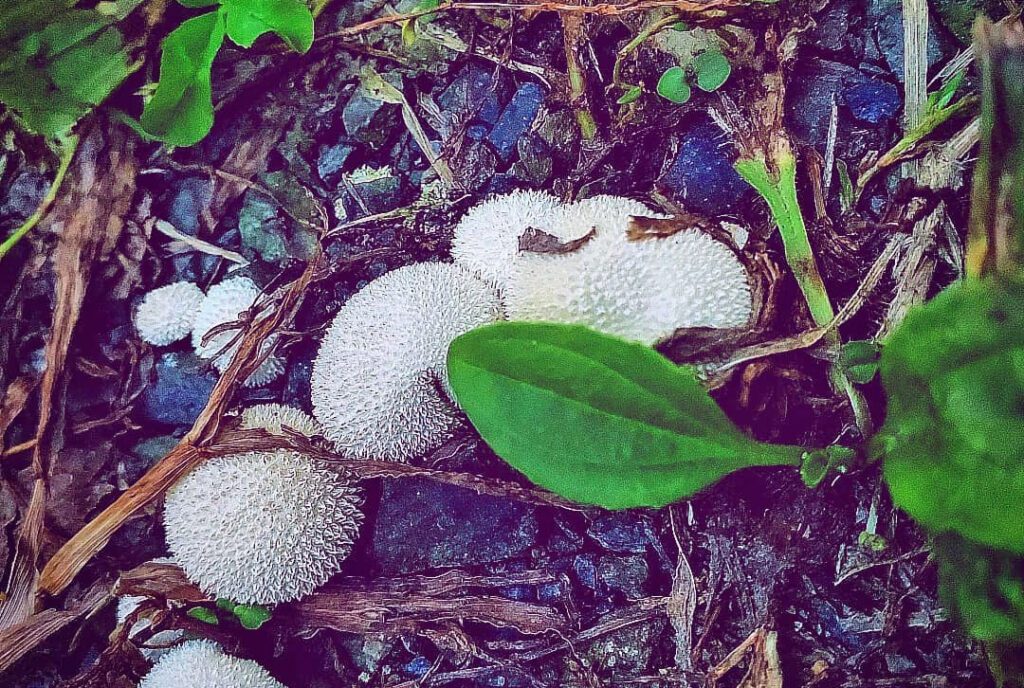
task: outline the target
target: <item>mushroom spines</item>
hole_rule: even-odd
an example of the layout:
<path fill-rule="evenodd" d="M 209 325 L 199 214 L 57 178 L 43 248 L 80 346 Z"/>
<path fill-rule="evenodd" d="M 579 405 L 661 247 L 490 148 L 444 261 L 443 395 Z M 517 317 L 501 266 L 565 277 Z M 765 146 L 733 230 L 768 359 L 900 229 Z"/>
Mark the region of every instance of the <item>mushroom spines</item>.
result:
<path fill-rule="evenodd" d="M 181 688 L 185 686 L 192 688 L 286 688 L 283 684 L 272 677 L 268 671 L 254 661 L 240 658 L 224 653 L 220 646 L 209 640 L 192 640 L 166 652 L 140 682 L 139 688 Z"/>
<path fill-rule="evenodd" d="M 293 451 L 281 450 L 269 452 L 254 452 L 214 457 L 183 478 L 168 491 L 164 508 L 164 523 L 169 550 L 190 579 L 211 595 L 247 604 L 272 604 L 293 600 L 308 594 L 340 570 L 341 564 L 349 553 L 362 520 L 359 493 L 344 476 L 330 467 Z"/>
<path fill-rule="evenodd" d="M 346 302 L 326 332 L 314 364 L 311 384 L 314 415 L 323 427 L 324 433 L 342 452 L 360 458 L 384 458 L 402 461 L 434 448 L 450 435 L 459 422 L 457 414 L 447 398 L 445 360 L 449 343 L 460 334 L 501 317 L 500 303 L 495 289 L 457 265 L 440 263 L 420 263 L 399 268 L 372 281 Z"/>
<path fill-rule="evenodd" d="M 141 301 L 134 315 L 135 327 L 141 339 L 156 346 L 166 346 L 188 336 L 191 331 L 199 308 L 204 298 L 203 292 L 194 284 L 190 282 L 180 281 L 149 291 Z"/>
<path fill-rule="evenodd" d="M 288 427 L 307 437 L 311 437 L 321 432 L 319 424 L 308 414 L 297 408 L 281 404 L 270 403 L 254 405 L 243 410 L 240 416 L 240 426 L 244 429 L 261 428 L 273 434 L 283 434 L 283 427 Z"/>

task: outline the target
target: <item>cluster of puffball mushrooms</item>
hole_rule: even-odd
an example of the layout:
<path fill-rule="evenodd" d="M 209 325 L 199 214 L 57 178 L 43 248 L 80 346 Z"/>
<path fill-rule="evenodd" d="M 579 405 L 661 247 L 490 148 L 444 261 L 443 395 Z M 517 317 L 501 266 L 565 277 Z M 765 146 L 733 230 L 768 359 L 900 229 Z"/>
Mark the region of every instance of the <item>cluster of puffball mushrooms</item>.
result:
<path fill-rule="evenodd" d="M 634 240 L 627 233 L 632 217 L 665 218 L 632 199 L 602 195 L 566 205 L 544 192 L 515 192 L 485 201 L 468 212 L 453 232 L 452 263 L 421 263 L 398 268 L 368 283 L 345 303 L 326 332 L 313 367 L 311 386 L 313 418 L 301 410 L 274 404 L 254 406 L 241 412 L 241 426 L 280 434 L 284 429 L 326 438 L 341 455 L 352 458 L 405 461 L 437 448 L 464 422 L 447 389 L 445 359 L 453 339 L 477 327 L 503 319 L 577 324 L 650 345 L 685 327 L 735 328 L 748 324 L 753 309 L 746 270 L 732 249 L 696 228 L 657 238 Z M 362 522 L 360 491 L 328 464 L 289 450 L 221 456 L 207 461 L 175 484 L 166 495 L 163 519 L 171 559 L 205 593 L 244 604 L 272 605 L 295 600 L 312 592 L 340 570 Z M 261 289 L 249 279 L 236 277 L 211 287 L 206 296 L 193 284 L 177 283 L 149 292 L 136 311 L 135 324 L 142 339 L 161 347 L 190 335 L 197 354 L 224 372 L 240 339 L 229 327 L 257 303 Z M 169 688 L 173 686 L 281 686 L 256 663 L 228 656 L 212 642 L 185 639 L 179 634 L 163 640 L 185 643 L 149 657 L 158 661 L 140 688 Z M 244 384 L 267 385 L 283 372 L 283 361 L 271 354 Z M 525 245 L 537 235 L 571 250 L 537 251 Z M 140 600 L 122 599 L 122 621 Z"/>

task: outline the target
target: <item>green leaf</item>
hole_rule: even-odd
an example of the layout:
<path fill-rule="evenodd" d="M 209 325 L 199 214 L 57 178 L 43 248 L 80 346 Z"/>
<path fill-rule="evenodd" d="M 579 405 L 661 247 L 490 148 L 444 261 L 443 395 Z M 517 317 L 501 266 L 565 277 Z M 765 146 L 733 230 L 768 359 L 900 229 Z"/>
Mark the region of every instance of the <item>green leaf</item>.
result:
<path fill-rule="evenodd" d="M 684 104 L 690 99 L 692 91 L 690 86 L 687 82 L 686 71 L 677 65 L 666 70 L 661 76 L 656 87 L 656 92 L 665 99 L 678 104 Z"/>
<path fill-rule="evenodd" d="M 1024 634 L 1024 561 L 1017 555 L 977 544 L 954 533 L 946 533 L 935 538 L 933 544 L 933 555 L 938 563 L 940 596 L 952 615 L 973 637 L 988 642 L 1003 642 L 1019 644 Z"/>
<path fill-rule="evenodd" d="M 497 454 L 536 483 L 570 499 L 614 509 L 642 506 L 661 506 L 690 496 L 735 470 L 756 465 L 797 465 L 804 450 L 797 447 L 761 444 L 738 431 L 700 384 L 691 369 L 677 367 L 652 349 L 578 326 L 520 322 L 494 324 L 470 332 L 453 341 L 448 354 L 448 377 L 456 399 L 478 431 Z"/>
<path fill-rule="evenodd" d="M 0 14 L 11 19 L 21 18 L 39 30 L 21 35 L 19 42 L 0 52 L 0 101 L 15 111 L 28 128 L 45 136 L 56 137 L 66 134 L 78 120 L 106 99 L 128 76 L 128 63 L 121 33 L 110 25 L 111 19 L 93 10 L 67 10 L 58 15 L 22 14 L 5 9 Z M 34 23 L 41 15 L 46 17 L 45 26 Z M 14 35 L 7 29 L 0 28 L 0 34 Z M 28 9 L 35 8 L 35 3 L 28 3 Z"/>
<path fill-rule="evenodd" d="M 642 95 L 642 86 L 632 86 L 617 100 L 617 104 L 624 105 L 634 102 Z"/>
<path fill-rule="evenodd" d="M 852 448 L 834 445 L 822 449 L 805 452 L 802 458 L 800 469 L 801 478 L 807 487 L 816 488 L 827 478 L 846 473 L 850 470 L 857 457 L 857 453 Z"/>
<path fill-rule="evenodd" d="M 698 87 L 703 90 L 709 92 L 715 91 L 723 85 L 731 74 L 731 66 L 728 60 L 722 53 L 715 51 L 707 51 L 697 56 L 691 65 L 696 75 L 696 82 Z"/>
<path fill-rule="evenodd" d="M 234 613 L 235 608 L 237 605 L 235 602 L 227 598 L 217 598 L 215 602 L 216 606 L 220 609 L 229 613 Z"/>
<path fill-rule="evenodd" d="M 845 343 L 842 347 L 840 353 L 840 364 L 853 382 L 860 384 L 867 384 L 874 378 L 878 371 L 881 347 L 878 343 L 868 340 L 856 340 Z"/>
<path fill-rule="evenodd" d="M 215 612 L 208 608 L 200 606 L 190 608 L 187 612 L 187 615 L 204 623 L 212 625 L 219 625 L 219 620 Z"/>
<path fill-rule="evenodd" d="M 954 95 L 961 85 L 966 75 L 966 70 L 961 70 L 946 82 L 942 86 L 939 90 L 929 95 L 927 101 L 926 109 L 929 111 L 935 111 L 944 109 L 950 104 Z"/>
<path fill-rule="evenodd" d="M 314 31 L 314 19 L 307 5 L 300 0 L 220 0 L 226 14 L 226 31 L 229 38 L 242 47 L 251 47 L 258 38 L 268 32 L 276 33 L 293 50 L 304 54 L 312 46 Z"/>
<path fill-rule="evenodd" d="M 211 76 L 212 62 L 224 39 L 225 31 L 223 12 L 219 11 L 204 14 L 186 21 L 164 39 L 160 67 L 160 79 L 154 94 L 144 108 L 140 121 L 142 128 L 152 136 L 172 145 L 189 146 L 201 140 L 212 128 L 214 117 L 212 101 Z"/>
<path fill-rule="evenodd" d="M 928 303 L 911 311 L 883 349 L 880 369 L 888 397 L 888 417 L 876 443 L 884 447 L 885 475 L 895 502 L 934 533 L 953 531 L 981 544 L 1017 553 L 1024 553 L 1024 471 L 1024 287 L 1020 282 L 970 279 L 949 288 Z"/>
<path fill-rule="evenodd" d="M 219 2 L 219 0 L 178 0 L 178 3 L 185 7 L 192 8 L 204 8 L 216 6 Z"/>
<path fill-rule="evenodd" d="M 687 23 L 682 21 L 678 21 L 671 26 L 672 30 L 679 32 L 683 32 L 688 31 L 690 27 Z"/>
<path fill-rule="evenodd" d="M 243 627 L 250 630 L 255 630 L 259 628 L 271 618 L 272 614 L 271 610 L 263 606 L 239 604 L 234 607 L 233 612 Z"/>
<path fill-rule="evenodd" d="M 417 40 L 416 23 L 416 19 L 410 19 L 402 23 L 401 36 L 404 47 L 409 48 L 413 46 Z"/>

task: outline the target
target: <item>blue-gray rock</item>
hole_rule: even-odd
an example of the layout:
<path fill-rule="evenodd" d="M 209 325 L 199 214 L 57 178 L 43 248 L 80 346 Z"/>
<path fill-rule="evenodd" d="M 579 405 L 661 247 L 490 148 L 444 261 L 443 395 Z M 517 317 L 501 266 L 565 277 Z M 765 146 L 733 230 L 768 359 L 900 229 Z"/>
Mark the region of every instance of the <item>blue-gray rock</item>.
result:
<path fill-rule="evenodd" d="M 498 156 L 507 163 L 512 157 L 520 138 L 529 130 L 540 109 L 544 99 L 544 91 L 537 83 L 527 82 L 519 87 L 497 120 L 487 137 Z"/>
<path fill-rule="evenodd" d="M 881 124 L 891 121 L 897 116 L 902 104 L 901 90 L 894 85 L 879 79 L 866 79 L 854 84 L 844 90 L 843 95 L 846 105 L 857 120 L 870 124 Z"/>
<path fill-rule="evenodd" d="M 283 403 L 301 407 L 306 405 L 310 398 L 310 383 L 314 357 L 316 352 L 315 350 L 303 353 L 294 350 L 289 351 L 287 375 L 282 399 Z"/>
<path fill-rule="evenodd" d="M 702 120 L 681 134 L 676 157 L 660 180 L 669 194 L 690 211 L 710 215 L 724 214 L 735 210 L 751 197 L 752 190 L 733 168 L 735 155 L 728 139 L 720 129 L 710 121 Z"/>
<path fill-rule="evenodd" d="M 361 90 L 357 90 L 348 101 L 342 110 L 342 120 L 347 134 L 356 141 L 367 144 L 374 148 L 379 148 L 388 137 L 396 120 L 399 106 L 385 103 L 370 97 Z"/>
<path fill-rule="evenodd" d="M 137 443 L 130 453 L 124 455 L 118 468 L 119 478 L 128 484 L 134 483 L 154 464 L 169 453 L 178 442 L 178 438 L 168 435 L 163 435 L 146 439 Z"/>
<path fill-rule="evenodd" d="M 401 179 L 395 176 L 386 176 L 352 185 L 352 190 L 346 189 L 344 200 L 344 207 L 349 220 L 365 216 L 367 212 L 362 209 L 364 204 L 369 214 L 380 213 L 395 209 L 403 202 L 403 187 Z M 352 196 L 353 192 L 359 195 L 362 205 Z"/>
<path fill-rule="evenodd" d="M 18 223 L 22 222 L 34 213 L 41 202 L 50 184 L 49 180 L 43 175 L 33 171 L 26 171 L 17 175 L 11 183 L 4 189 L 0 191 L 3 195 L 0 205 L 0 220 L 10 219 Z"/>
<path fill-rule="evenodd" d="M 327 184 L 332 185 L 337 183 L 344 165 L 350 154 L 354 151 L 354 147 L 344 143 L 339 143 L 332 145 L 321 146 L 317 161 L 317 172 L 321 180 Z"/>
<path fill-rule="evenodd" d="M 870 0 L 867 9 L 867 17 L 874 32 L 875 41 L 879 52 L 894 77 L 901 82 L 903 81 L 904 57 L 904 44 L 902 6 L 900 0 Z M 955 52 L 955 47 L 939 34 L 934 23 L 930 23 L 927 41 L 927 59 L 929 67 L 949 59 Z"/>
<path fill-rule="evenodd" d="M 425 675 L 430 668 L 432 664 L 425 656 L 417 656 L 404 665 L 402 670 L 407 675 L 415 678 L 419 678 Z"/>
<path fill-rule="evenodd" d="M 177 230 L 196 236 L 202 228 L 201 219 L 204 209 L 208 207 L 212 197 L 213 186 L 209 176 L 190 176 L 182 179 L 178 182 L 169 203 L 167 210 L 167 219 Z"/>
<path fill-rule="evenodd" d="M 445 90 L 438 96 L 437 101 L 443 112 L 454 120 L 474 121 L 494 126 L 502 112 L 503 98 L 506 94 L 506 79 L 495 75 L 495 71 L 471 65 L 461 71 Z"/>
<path fill-rule="evenodd" d="M 638 555 L 622 556 L 605 555 L 599 560 L 597 570 L 598 581 L 609 591 L 622 593 L 627 599 L 638 599 L 644 596 L 646 592 L 645 588 L 649 575 L 648 565 L 643 557 Z"/>
<path fill-rule="evenodd" d="M 574 558 L 573 563 L 573 572 L 576 578 L 583 586 L 592 590 L 597 590 L 597 567 L 595 555 L 590 554 L 581 554 Z"/>
<path fill-rule="evenodd" d="M 201 362 L 193 353 L 185 353 L 170 352 L 162 355 L 155 365 L 155 378 L 142 394 L 141 403 L 143 416 L 148 420 L 158 423 L 176 426 L 187 426 L 193 423 L 207 403 L 217 379 L 215 375 L 201 371 Z"/>
<path fill-rule="evenodd" d="M 641 554 L 647 551 L 647 531 L 641 515 L 630 512 L 613 512 L 595 519 L 588 529 L 587 534 L 596 541 L 607 551 L 626 554 Z"/>
<path fill-rule="evenodd" d="M 397 575 L 439 568 L 481 564 L 507 560 L 523 555 L 536 541 L 538 524 L 534 508 L 514 501 L 475 493 L 469 490 L 425 479 L 416 478 L 386 481 L 372 534 L 372 557 L 382 575 Z"/>

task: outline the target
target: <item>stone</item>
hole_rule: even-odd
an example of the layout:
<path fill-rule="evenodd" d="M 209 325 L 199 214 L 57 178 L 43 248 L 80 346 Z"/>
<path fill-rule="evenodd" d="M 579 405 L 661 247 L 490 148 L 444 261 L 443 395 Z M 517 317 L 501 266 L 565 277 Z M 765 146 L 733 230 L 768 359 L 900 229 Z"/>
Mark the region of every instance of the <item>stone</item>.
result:
<path fill-rule="evenodd" d="M 174 188 L 168 204 L 167 213 L 167 221 L 180 231 L 194 236 L 199 234 L 202 228 L 201 216 L 211 201 L 213 189 L 212 180 L 205 176 L 189 176 L 180 180 Z"/>
<path fill-rule="evenodd" d="M 592 553 L 578 555 L 573 561 L 573 572 L 581 585 L 592 590 L 597 590 L 597 571 L 596 558 Z"/>
<path fill-rule="evenodd" d="M 668 194 L 690 211 L 710 215 L 724 214 L 735 210 L 752 197 L 753 191 L 733 168 L 735 154 L 727 137 L 713 122 L 702 120 L 680 134 L 677 155 L 660 180 Z"/>
<path fill-rule="evenodd" d="M 468 141 L 454 153 L 449 162 L 457 184 L 468 193 L 477 193 L 491 184 L 495 176 L 498 160 L 494 150 L 483 142 L 473 141 Z"/>
<path fill-rule="evenodd" d="M 498 121 L 503 109 L 504 98 L 507 94 L 507 83 L 505 79 L 495 75 L 495 71 L 472 65 L 462 70 L 436 100 L 443 112 L 454 121 L 467 121 L 493 125 Z"/>
<path fill-rule="evenodd" d="M 539 84 L 528 82 L 521 85 L 516 91 L 487 136 L 487 140 L 493 147 L 499 158 L 505 162 L 510 161 L 520 139 L 530 128 L 544 101 L 544 91 Z"/>
<path fill-rule="evenodd" d="M 899 88 L 892 84 L 878 79 L 866 78 L 862 81 L 858 81 L 844 90 L 842 96 L 853 117 L 862 122 L 875 125 L 881 124 L 894 120 L 902 105 L 902 96 Z"/>
<path fill-rule="evenodd" d="M 391 174 L 363 182 L 353 184 L 352 187 L 368 210 L 370 214 L 382 213 L 394 209 L 400 205 L 403 199 L 403 189 L 401 179 Z M 346 195 L 345 207 L 348 218 L 358 218 L 367 214 L 361 205 L 351 196 L 352 191 L 348 191 Z"/>
<path fill-rule="evenodd" d="M 440 568 L 482 564 L 508 560 L 522 555 L 534 545 L 539 529 L 534 508 L 511 500 L 478 494 L 470 490 L 419 478 L 406 478 L 385 483 L 372 535 L 371 555 L 381 575 L 398 575 Z"/>
<path fill-rule="evenodd" d="M 354 147 L 344 143 L 336 143 L 338 144 L 321 146 L 317 160 L 317 174 L 323 182 L 330 185 L 336 184 L 341 176 L 341 172 L 348 158 L 354 150 Z"/>
<path fill-rule="evenodd" d="M 356 91 L 343 108 L 342 113 L 342 118 L 346 133 L 357 142 L 368 144 L 373 148 L 379 148 L 386 140 L 397 120 L 399 106 L 385 103 L 379 100 L 372 98 L 360 89 Z"/>
<path fill-rule="evenodd" d="M 520 139 L 517 146 L 518 159 L 513 165 L 510 171 L 513 177 L 526 184 L 540 187 L 551 175 L 553 170 L 553 160 L 546 143 L 537 134 L 530 134 Z"/>
<path fill-rule="evenodd" d="M 893 76 L 899 81 L 903 82 L 904 56 L 904 48 L 902 6 L 899 0 L 870 0 L 867 9 L 867 17 L 872 27 L 877 48 Z M 942 39 L 934 24 L 930 22 L 927 41 L 927 60 L 929 67 L 945 61 L 955 53 L 955 48 Z"/>
<path fill-rule="evenodd" d="M 645 595 L 645 587 L 650 574 L 645 558 L 638 555 L 621 556 L 605 555 L 599 560 L 597 568 L 597 579 L 606 590 L 621 593 L 628 599 L 632 600 L 639 599 Z"/>
<path fill-rule="evenodd" d="M 193 423 L 207 403 L 218 378 L 212 373 L 201 371 L 202 363 L 192 352 L 184 353 L 170 352 L 162 355 L 155 365 L 155 380 L 151 382 L 143 392 L 141 400 L 141 409 L 144 418 L 157 423 L 175 426 L 189 426 Z"/>
<path fill-rule="evenodd" d="M 128 454 L 123 455 L 118 466 L 118 477 L 124 489 L 138 480 L 154 464 L 169 453 L 178 443 L 178 438 L 168 435 L 162 435 L 148 438 L 137 443 Z"/>
<path fill-rule="evenodd" d="M 20 224 L 35 212 L 41 202 L 49 187 L 49 181 L 45 176 L 33 171 L 25 171 L 15 177 L 11 183 L 3 190 L 4 196 L 0 205 L 0 220 L 10 219 Z"/>
<path fill-rule="evenodd" d="M 588 529 L 587 534 L 601 545 L 606 551 L 627 554 L 642 554 L 646 552 L 648 543 L 646 527 L 640 515 L 630 512 L 613 512 L 595 519 Z"/>
<path fill-rule="evenodd" d="M 648 622 L 634 625 L 606 634 L 580 650 L 582 655 L 592 666 L 601 667 L 613 677 L 632 677 L 649 672 L 647 668 L 653 653 L 658 644 L 658 639 L 665 629 L 667 622 L 664 616 L 659 616 Z M 571 677 L 572 668 L 568 668 Z"/>

